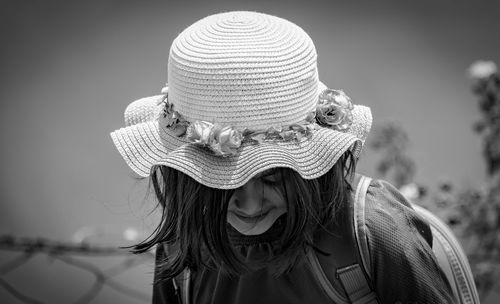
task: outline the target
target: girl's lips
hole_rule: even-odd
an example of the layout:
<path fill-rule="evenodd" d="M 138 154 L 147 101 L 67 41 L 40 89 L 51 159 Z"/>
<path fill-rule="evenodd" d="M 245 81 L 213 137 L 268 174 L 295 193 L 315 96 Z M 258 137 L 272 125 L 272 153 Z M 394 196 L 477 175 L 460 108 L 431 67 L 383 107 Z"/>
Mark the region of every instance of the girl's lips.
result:
<path fill-rule="evenodd" d="M 257 213 L 259 214 L 249 216 L 240 214 L 241 213 L 231 212 L 239 219 L 247 223 L 254 223 L 258 222 L 264 218 L 268 215 L 270 211 L 269 210 L 263 213 Z"/>
<path fill-rule="evenodd" d="M 245 235 L 256 235 L 261 234 L 268 230 L 276 220 L 280 216 L 286 212 L 286 210 L 274 207 L 269 209 L 262 213 L 251 216 L 244 215 L 237 211 L 240 210 L 228 210 L 228 215 L 227 217 L 228 221 L 236 230 Z"/>

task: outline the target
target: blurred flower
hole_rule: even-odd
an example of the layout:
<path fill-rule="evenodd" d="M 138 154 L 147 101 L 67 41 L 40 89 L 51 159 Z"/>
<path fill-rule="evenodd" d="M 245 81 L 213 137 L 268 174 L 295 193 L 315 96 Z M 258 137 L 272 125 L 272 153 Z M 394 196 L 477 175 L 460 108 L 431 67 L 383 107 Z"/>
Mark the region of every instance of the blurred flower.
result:
<path fill-rule="evenodd" d="M 123 233 L 123 238 L 128 241 L 134 241 L 138 240 L 139 236 L 139 232 L 135 228 L 131 227 L 129 227 L 125 229 Z"/>
<path fill-rule="evenodd" d="M 453 188 L 453 186 L 451 182 L 449 181 L 444 181 L 439 184 L 439 190 L 443 192 L 451 192 Z"/>
<path fill-rule="evenodd" d="M 468 70 L 468 73 L 471 78 L 479 80 L 485 79 L 496 73 L 498 70 L 496 64 L 492 61 L 477 61 L 471 65 Z"/>
<path fill-rule="evenodd" d="M 164 84 L 166 85 L 161 89 L 161 94 L 167 94 L 168 92 L 168 83 Z"/>
<path fill-rule="evenodd" d="M 81 228 L 74 233 L 72 237 L 72 241 L 76 243 L 83 243 L 87 241 L 91 236 L 94 236 L 99 234 L 98 228 L 93 226 L 87 226 Z"/>
<path fill-rule="evenodd" d="M 404 185 L 399 189 L 402 195 L 408 200 L 412 202 L 420 198 L 420 190 L 418 185 L 414 183 L 411 183 Z"/>
<path fill-rule="evenodd" d="M 94 225 L 82 227 L 73 234 L 72 238 L 73 242 L 80 244 L 88 244 L 94 246 L 109 246 L 116 245 L 120 246 L 124 244 L 124 242 L 136 242 L 139 238 L 143 237 L 143 233 L 139 229 L 132 227 L 124 227 L 123 225 L 109 224 L 104 224 L 102 225 Z"/>

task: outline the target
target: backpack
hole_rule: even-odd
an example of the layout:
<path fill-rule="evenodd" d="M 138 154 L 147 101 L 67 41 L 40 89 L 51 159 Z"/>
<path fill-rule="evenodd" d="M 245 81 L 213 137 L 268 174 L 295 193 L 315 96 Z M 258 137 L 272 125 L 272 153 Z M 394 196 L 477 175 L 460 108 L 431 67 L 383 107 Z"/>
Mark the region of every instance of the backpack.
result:
<path fill-rule="evenodd" d="M 334 244 L 330 241 L 327 245 L 336 246 L 335 264 L 321 263 L 316 253 L 312 250 L 308 251 L 307 258 L 319 284 L 334 303 L 371 304 L 376 304 L 380 303 L 373 288 L 370 277 L 371 270 L 370 257 L 365 222 L 365 197 L 372 178 L 357 175 L 355 181 L 356 188 L 352 208 L 347 208 L 349 213 L 347 217 L 349 220 L 344 231 L 351 231 L 351 235 L 340 239 Z M 439 264 L 446 276 L 452 288 L 455 297 L 459 304 L 480 304 L 477 291 L 467 258 L 461 246 L 451 230 L 437 217 L 429 211 L 412 203 L 413 208 L 428 221 L 433 235 L 433 241 L 432 248 Z M 167 303 L 190 303 L 189 295 L 191 279 L 189 268 L 183 272 L 182 289 L 173 278 L 170 285 L 161 287 L 171 289 L 170 293 L 174 298 Z M 330 280 L 324 271 L 324 267 L 332 267 L 335 271 L 337 280 Z M 168 247 L 164 244 L 159 249 L 168 253 Z M 345 294 L 348 298 L 346 302 Z"/>
<path fill-rule="evenodd" d="M 336 268 L 336 275 L 342 289 L 349 298 L 349 303 L 358 304 L 375 304 L 379 303 L 371 282 L 370 275 L 371 271 L 370 258 L 365 222 L 365 197 L 372 178 L 359 175 L 353 205 L 349 210 L 351 222 L 349 223 L 354 239 L 351 249 L 345 249 L 354 254 L 339 256 L 341 267 Z M 452 288 L 455 298 L 462 304 L 472 304 L 479 303 L 479 299 L 470 267 L 465 253 L 451 230 L 437 217 L 429 211 L 417 205 L 411 205 L 429 224 L 432 232 L 433 240 L 432 249 L 442 270 L 445 274 Z M 326 276 L 316 254 L 310 251 L 307 257 L 320 284 L 326 292 L 335 303 L 346 303 L 345 299 L 331 281 Z M 354 246 L 354 252 L 351 251 Z"/>

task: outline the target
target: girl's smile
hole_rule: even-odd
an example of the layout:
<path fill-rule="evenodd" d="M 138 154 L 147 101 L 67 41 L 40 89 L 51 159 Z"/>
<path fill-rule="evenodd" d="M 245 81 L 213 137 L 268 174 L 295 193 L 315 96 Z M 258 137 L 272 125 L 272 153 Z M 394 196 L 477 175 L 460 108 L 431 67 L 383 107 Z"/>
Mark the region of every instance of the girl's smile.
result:
<path fill-rule="evenodd" d="M 246 235 L 254 235 L 261 234 L 268 230 L 281 215 L 287 212 L 287 206 L 283 195 L 279 188 L 282 186 L 281 177 L 274 171 L 268 171 L 258 175 L 240 188 L 236 189 L 229 202 L 227 217 L 228 222 L 239 232 Z"/>
<path fill-rule="evenodd" d="M 237 230 L 241 233 L 247 235 L 256 235 L 261 234 L 268 230 L 279 217 L 286 212 L 286 209 L 273 208 L 267 212 L 262 214 L 258 214 L 254 216 L 250 217 L 243 216 L 233 211 L 228 211 L 228 222 Z"/>
<path fill-rule="evenodd" d="M 242 214 L 237 211 L 233 211 L 232 213 L 239 219 L 245 222 L 250 223 L 255 223 L 261 220 L 267 216 L 269 214 L 270 210 L 267 211 L 258 213 L 259 214 L 249 215 Z"/>

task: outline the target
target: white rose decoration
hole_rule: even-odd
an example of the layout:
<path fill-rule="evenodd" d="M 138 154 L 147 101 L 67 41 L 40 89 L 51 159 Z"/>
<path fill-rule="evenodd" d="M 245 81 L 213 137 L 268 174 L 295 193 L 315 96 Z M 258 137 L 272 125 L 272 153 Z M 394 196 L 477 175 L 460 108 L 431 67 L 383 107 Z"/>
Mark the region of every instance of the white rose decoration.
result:
<path fill-rule="evenodd" d="M 212 132 L 213 124 L 208 122 L 202 121 L 196 121 L 192 123 L 188 126 L 186 138 L 190 140 L 195 143 L 200 144 L 204 146 L 206 145 L 210 145 L 212 141 Z"/>
<path fill-rule="evenodd" d="M 211 146 L 212 149 L 216 154 L 225 156 L 229 155 L 233 155 L 237 153 L 237 149 L 241 146 L 241 143 L 243 138 L 242 133 L 230 126 L 226 126 L 224 127 L 217 127 L 213 128 L 213 139 Z"/>
<path fill-rule="evenodd" d="M 316 119 L 318 124 L 336 129 L 341 131 L 350 127 L 353 121 L 352 112 L 353 108 L 354 108 L 350 99 L 343 91 L 327 89 L 320 94 L 316 111 Z"/>
<path fill-rule="evenodd" d="M 236 154 L 238 149 L 241 145 L 243 138 L 242 133 L 232 127 L 227 126 L 223 127 L 217 124 L 213 124 L 205 121 L 196 121 L 188 126 L 186 138 L 198 145 L 209 147 L 216 155 L 227 156 Z"/>

